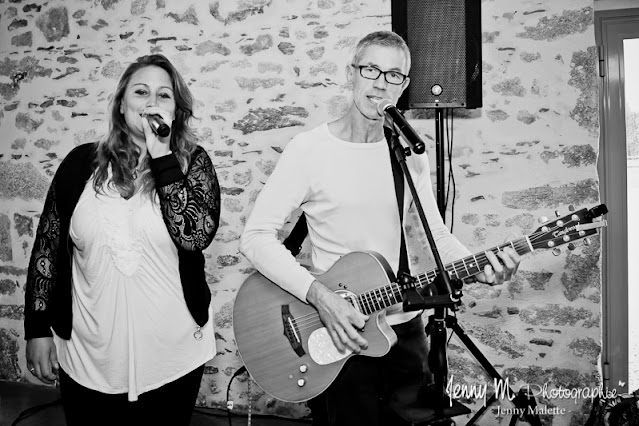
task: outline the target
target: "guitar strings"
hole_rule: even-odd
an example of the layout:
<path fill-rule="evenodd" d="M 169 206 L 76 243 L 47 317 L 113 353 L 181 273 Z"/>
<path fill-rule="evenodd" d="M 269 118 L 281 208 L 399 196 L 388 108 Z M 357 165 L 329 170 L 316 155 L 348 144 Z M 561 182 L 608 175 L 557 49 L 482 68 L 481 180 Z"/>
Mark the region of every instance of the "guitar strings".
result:
<path fill-rule="evenodd" d="M 489 251 L 494 251 L 492 250 L 487 250 L 480 254 L 470 256 L 463 259 L 469 259 L 468 263 L 463 260 L 456 261 L 450 264 L 448 269 L 445 269 L 452 275 L 456 275 L 458 280 L 460 277 L 460 273 L 456 270 L 465 271 L 469 277 L 470 276 L 483 272 L 483 266 L 484 266 L 490 263 L 486 254 Z M 501 247 L 513 247 L 518 254 L 522 254 L 519 249 L 529 248 L 527 242 L 518 242 L 514 244 L 506 244 L 498 247 L 497 251 L 501 251 Z M 421 285 L 425 280 L 427 285 L 432 282 L 436 277 L 436 271 L 430 271 L 421 275 L 425 278 L 417 277 Z M 470 273 L 469 268 L 478 270 L 473 274 Z M 475 261 L 469 262 L 471 257 Z"/>
<path fill-rule="evenodd" d="M 495 249 L 495 248 L 487 250 L 477 256 L 473 255 L 456 262 L 451 263 L 450 265 L 453 269 L 447 269 L 448 272 L 453 272 L 459 279 L 459 275 L 455 266 L 458 265 L 461 270 L 465 270 L 468 272 L 466 262 L 465 264 L 464 259 L 469 259 L 471 256 L 476 262 L 476 263 L 485 265 L 489 263 L 487 259 L 486 253 Z M 528 238 L 531 244 L 535 242 L 545 235 L 559 229 L 572 226 L 573 223 L 578 224 L 579 222 L 572 219 L 561 226 L 557 226 L 544 232 L 538 232 L 530 234 Z M 524 238 L 514 244 L 511 242 L 496 247 L 497 251 L 500 251 L 502 247 L 516 246 L 515 250 L 520 254 L 518 248 L 524 248 L 528 249 L 528 244 Z M 421 275 L 425 276 L 426 280 L 417 276 L 418 280 L 422 285 L 424 280 L 428 285 L 436 277 L 436 273 L 432 271 L 429 272 Z M 531 252 L 527 250 L 524 254 Z M 483 272 L 480 269 L 477 273 Z M 476 261 L 478 257 L 481 261 Z M 431 273 L 433 274 L 431 280 Z"/>
<path fill-rule="evenodd" d="M 392 283 L 384 287 L 371 290 L 361 294 L 356 298 L 360 305 L 360 310 L 368 314 L 381 310 L 385 307 L 383 302 L 379 297 L 373 295 L 377 292 L 383 295 L 382 291 L 389 293 L 387 289 L 389 286 L 391 289 L 391 294 L 397 301 L 397 294 L 401 295 L 401 289 L 396 283 Z M 294 324 L 301 330 L 302 330 L 322 324 L 317 311 L 309 314 L 301 316 L 294 320 Z M 473 257 L 476 262 L 480 264 L 488 261 L 485 252 Z M 527 243 L 523 242 L 519 242 L 514 244 L 520 248 L 527 247 Z M 423 281 L 432 282 L 429 280 L 423 280 L 418 278 L 419 283 L 423 285 Z M 459 276 L 453 266 L 453 270 L 446 270 L 452 272 Z M 482 270 L 477 267 L 478 273 Z M 504 247 L 510 245 L 506 244 Z M 534 237 L 534 234 L 530 236 Z"/>
<path fill-rule="evenodd" d="M 535 232 L 529 235 L 527 241 L 525 237 L 514 243 L 510 242 L 485 251 L 477 255 L 473 255 L 450 264 L 445 268 L 447 272 L 459 276 L 455 265 L 459 266 L 461 270 L 471 275 L 464 259 L 472 258 L 475 262 L 470 263 L 470 267 L 479 271 L 475 273 L 481 273 L 483 269 L 479 269 L 489 263 L 486 253 L 493 250 L 501 251 L 502 248 L 509 247 L 513 247 L 518 254 L 520 249 L 529 249 L 529 245 L 546 235 L 562 228 L 569 227 L 572 222 L 580 223 L 578 221 L 570 220 L 561 227 L 557 226 L 550 228 L 545 232 Z M 366 314 L 371 314 L 394 304 L 398 303 L 398 296 L 401 297 L 401 287 L 396 283 L 389 283 L 391 284 L 368 291 L 356 296 L 355 300 L 360 311 Z M 317 312 L 313 312 L 293 319 L 294 325 L 300 330 L 304 330 L 315 327 L 322 324 L 321 320 Z M 436 275 L 434 271 L 430 271 L 421 275 L 426 278 L 421 278 L 417 275 L 417 280 L 420 285 L 429 284 L 435 279 Z M 389 303 L 392 296 L 395 300 L 395 303 Z M 388 306 L 385 306 L 384 299 L 389 302 Z M 433 275 L 432 279 L 429 278 L 432 273 Z"/>
<path fill-rule="evenodd" d="M 391 295 L 396 301 L 387 305 L 389 306 L 401 302 L 401 289 L 399 285 L 395 283 L 390 284 L 358 295 L 355 299 L 359 306 L 361 312 L 366 312 L 366 308 L 371 307 L 373 308 L 367 313 L 372 313 L 386 307 L 383 302 L 382 298 L 386 297 L 390 301 Z M 306 327 L 309 325 L 309 321 L 314 325 L 316 324 L 315 320 L 319 317 L 317 313 L 315 312 L 295 318 L 295 324 L 301 327 Z M 378 292 L 382 297 L 372 295 L 372 293 Z M 379 308 L 375 308 L 375 304 L 379 305 Z M 382 294 L 386 292 L 386 296 Z"/>
<path fill-rule="evenodd" d="M 369 315 L 386 307 L 379 297 L 374 296 L 374 293 L 378 292 L 381 294 L 384 289 L 388 295 L 387 287 L 391 287 L 393 297 L 397 300 L 397 292 L 401 297 L 401 289 L 396 283 L 392 283 L 387 286 L 371 290 L 361 294 L 357 297 L 363 312 Z M 323 324 L 316 311 L 293 320 L 298 329 L 303 330 Z M 472 257 L 477 263 L 481 264 L 483 263 L 487 264 L 488 259 L 486 253 L 488 250 L 483 253 Z M 520 248 L 527 247 L 527 242 L 520 241 L 514 245 Z M 431 280 L 423 280 L 418 278 L 419 282 L 422 286 L 424 281 L 429 284 Z M 453 272 L 459 276 L 453 266 L 453 269 L 448 269 L 447 272 Z M 502 247 L 511 246 L 514 244 L 506 244 Z M 535 234 L 531 234 L 531 239 L 535 238 Z M 482 271 L 478 268 L 478 273 Z M 427 272 L 426 276 L 429 277 Z M 379 308 L 375 305 L 379 305 Z"/>

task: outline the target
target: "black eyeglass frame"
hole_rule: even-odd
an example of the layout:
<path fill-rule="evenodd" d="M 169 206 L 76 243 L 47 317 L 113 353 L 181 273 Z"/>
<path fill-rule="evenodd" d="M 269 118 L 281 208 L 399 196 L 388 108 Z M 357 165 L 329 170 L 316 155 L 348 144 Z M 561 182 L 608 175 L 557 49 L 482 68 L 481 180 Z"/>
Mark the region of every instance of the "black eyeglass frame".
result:
<path fill-rule="evenodd" d="M 351 64 L 352 67 L 359 68 L 360 77 L 361 76 L 366 79 L 372 80 L 376 80 L 383 74 L 386 82 L 393 85 L 400 85 L 404 83 L 408 77 L 408 75 L 405 75 L 399 72 L 394 70 L 384 71 L 374 66 L 370 65 L 361 65 Z M 376 78 L 367 77 L 363 75 L 363 68 L 370 68 L 378 71 Z M 388 74 L 390 73 L 398 74 L 403 77 L 402 81 L 398 83 L 395 83 L 388 80 Z"/>

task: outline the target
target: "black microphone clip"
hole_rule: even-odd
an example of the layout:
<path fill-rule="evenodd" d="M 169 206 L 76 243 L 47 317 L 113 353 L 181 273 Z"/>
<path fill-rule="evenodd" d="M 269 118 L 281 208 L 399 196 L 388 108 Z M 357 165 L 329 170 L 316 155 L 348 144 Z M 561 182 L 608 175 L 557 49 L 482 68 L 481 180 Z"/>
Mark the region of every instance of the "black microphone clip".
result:
<path fill-rule="evenodd" d="M 417 154 L 421 154 L 425 152 L 425 144 L 410 125 L 405 118 L 393 103 L 393 102 L 387 99 L 382 99 L 377 105 L 378 114 L 382 117 L 386 115 L 392 119 L 393 123 L 399 130 L 402 134 L 414 153 Z"/>
<path fill-rule="evenodd" d="M 163 137 L 167 137 L 171 132 L 171 127 L 165 123 L 161 116 L 157 114 L 147 114 L 146 117 L 152 129 L 158 136 Z"/>

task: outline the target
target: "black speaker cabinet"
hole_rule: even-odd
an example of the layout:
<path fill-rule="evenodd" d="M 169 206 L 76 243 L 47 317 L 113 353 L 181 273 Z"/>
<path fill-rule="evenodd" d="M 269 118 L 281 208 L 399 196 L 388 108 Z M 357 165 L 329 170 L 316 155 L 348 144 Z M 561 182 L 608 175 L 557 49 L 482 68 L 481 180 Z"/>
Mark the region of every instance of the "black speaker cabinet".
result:
<path fill-rule="evenodd" d="M 424 108 L 481 108 L 482 101 L 481 0 L 391 0 L 392 29 L 406 41 L 411 52 L 412 62 L 410 73 L 410 84 L 398 102 L 398 108 L 402 110 Z"/>

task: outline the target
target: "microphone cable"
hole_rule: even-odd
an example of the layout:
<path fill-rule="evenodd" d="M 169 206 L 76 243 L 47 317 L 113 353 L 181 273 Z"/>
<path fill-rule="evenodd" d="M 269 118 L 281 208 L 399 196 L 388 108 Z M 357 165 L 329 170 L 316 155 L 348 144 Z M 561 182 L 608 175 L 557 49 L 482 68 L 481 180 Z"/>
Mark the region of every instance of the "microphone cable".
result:
<path fill-rule="evenodd" d="M 447 188 L 445 200 L 446 211 L 448 206 L 451 187 L 452 182 L 451 218 L 450 223 L 450 232 L 453 233 L 454 219 L 454 214 L 456 190 L 456 184 L 454 175 L 452 154 L 453 148 L 453 115 L 452 110 L 447 108 L 445 116 L 446 132 L 446 136 L 448 147 L 448 160 L 449 166 Z"/>
<path fill-rule="evenodd" d="M 56 400 L 46 403 L 34 406 L 27 409 L 21 412 L 11 424 L 11 426 L 16 426 L 20 422 L 33 415 L 45 409 L 56 405 L 61 404 L 62 400 L 61 398 L 57 398 Z"/>
<path fill-rule="evenodd" d="M 243 365 L 234 372 L 229 381 L 227 388 L 226 396 L 227 406 L 226 404 L 227 410 L 228 422 L 229 426 L 232 426 L 232 422 L 231 411 L 234 405 L 234 401 L 230 399 L 230 393 L 231 385 L 234 379 L 239 375 L 247 371 L 246 366 Z M 250 389 L 250 376 L 249 379 L 248 377 L 249 383 L 248 408 L 248 425 L 250 426 L 251 422 L 251 412 Z"/>

